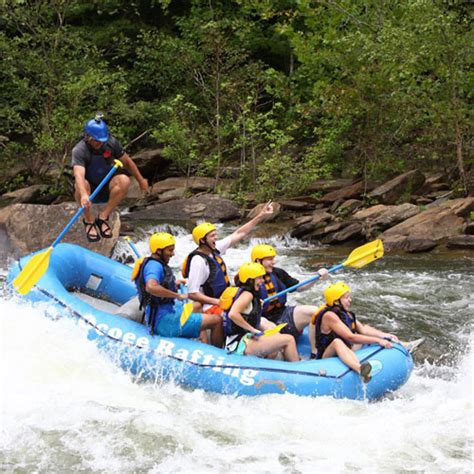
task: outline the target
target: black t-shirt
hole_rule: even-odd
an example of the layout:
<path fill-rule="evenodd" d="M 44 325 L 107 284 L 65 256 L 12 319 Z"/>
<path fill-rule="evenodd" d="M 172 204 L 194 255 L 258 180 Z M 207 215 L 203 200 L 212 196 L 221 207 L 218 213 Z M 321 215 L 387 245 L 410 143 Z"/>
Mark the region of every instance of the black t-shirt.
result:
<path fill-rule="evenodd" d="M 296 279 L 291 276 L 284 270 L 280 268 L 275 267 L 274 266 L 273 271 L 280 281 L 284 284 L 286 288 L 288 288 L 295 285 L 299 283 L 299 280 Z"/>

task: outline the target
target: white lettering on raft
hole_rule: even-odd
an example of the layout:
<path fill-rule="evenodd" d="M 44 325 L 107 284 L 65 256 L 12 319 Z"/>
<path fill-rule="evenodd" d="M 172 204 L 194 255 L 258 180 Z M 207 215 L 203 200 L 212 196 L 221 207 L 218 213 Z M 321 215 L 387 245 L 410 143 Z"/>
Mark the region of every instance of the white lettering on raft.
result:
<path fill-rule="evenodd" d="M 181 348 L 175 350 L 175 343 L 165 339 L 160 339 L 159 343 L 155 351 L 156 355 L 172 356 L 183 361 L 188 361 L 192 363 L 208 366 L 211 365 L 213 370 L 238 379 L 241 384 L 248 386 L 254 385 L 255 381 L 255 377 L 258 373 L 258 370 L 248 369 L 241 369 L 240 367 L 226 363 L 224 357 L 215 357 L 211 354 L 206 354 L 200 349 L 196 349 L 191 352 L 187 349 Z M 115 339 L 121 340 L 128 344 L 133 344 L 142 349 L 148 349 L 150 342 L 148 338 L 144 336 L 137 338 L 136 334 L 129 332 L 125 333 L 119 328 L 111 328 L 105 323 L 96 324 L 95 318 L 91 315 L 84 324 L 88 323 L 95 326 L 95 331 L 101 336 L 105 334 Z"/>
<path fill-rule="evenodd" d="M 119 328 L 115 327 L 111 328 L 105 323 L 96 324 L 95 318 L 91 316 L 81 320 L 81 325 L 88 327 L 88 323 L 89 324 L 93 325 L 96 333 L 101 336 L 105 334 L 114 339 L 122 340 L 128 344 L 134 344 L 140 348 L 145 349 L 149 348 L 149 338 L 142 336 L 137 339 L 137 334 L 130 332 L 123 334 L 123 331 Z"/>
<path fill-rule="evenodd" d="M 131 344 L 135 342 L 136 336 L 134 333 L 130 332 L 123 334 L 123 341 L 128 344 Z"/>
<path fill-rule="evenodd" d="M 203 350 L 197 349 L 191 352 L 185 349 L 178 349 L 174 352 L 175 345 L 173 342 L 163 339 L 161 339 L 155 351 L 156 355 L 168 356 L 172 356 L 184 361 L 189 361 L 193 363 L 205 365 L 214 365 L 213 370 L 237 378 L 243 385 L 250 386 L 255 383 L 255 377 L 259 371 L 250 369 L 242 369 L 237 366 L 225 364 L 225 359 L 222 357 L 215 357 L 211 354 L 204 354 Z M 226 365 L 224 370 L 220 366 Z"/>

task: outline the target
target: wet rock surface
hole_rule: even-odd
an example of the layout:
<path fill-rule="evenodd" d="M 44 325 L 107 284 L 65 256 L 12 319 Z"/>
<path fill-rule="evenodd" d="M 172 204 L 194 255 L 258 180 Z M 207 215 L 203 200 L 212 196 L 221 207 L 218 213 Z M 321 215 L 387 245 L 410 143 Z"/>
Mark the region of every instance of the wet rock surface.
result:
<path fill-rule="evenodd" d="M 268 221 L 277 224 L 275 232 L 310 241 L 330 245 L 362 242 L 380 238 L 384 241 L 386 251 L 425 252 L 438 248 L 473 250 L 474 226 L 473 220 L 474 196 L 453 199 L 454 192 L 448 189 L 444 174 L 425 175 L 418 170 L 412 170 L 382 184 L 369 183 L 344 179 L 322 180 L 313 183 L 306 195 L 275 201 L 275 213 Z M 171 177 L 154 182 L 148 195 L 144 196 L 133 179 L 127 198 L 122 203 L 120 210 L 111 217 L 114 238 L 90 244 L 86 239 L 81 217 L 63 241 L 82 245 L 109 256 L 120 234 L 131 235 L 146 222 L 184 222 L 188 228 L 200 221 L 224 222 L 231 221 L 242 223 L 256 215 L 264 204 L 257 204 L 255 195 L 250 193 L 245 197 L 246 207 L 224 194 L 232 185 L 232 180 L 227 178 L 218 183 L 211 177 Z M 1 199 L 6 208 L 0 209 L 0 222 L 5 240 L 21 254 L 49 246 L 77 211 L 77 204 L 72 202 L 41 206 L 45 190 L 41 184 L 2 194 Z M 161 171 L 168 165 L 157 150 L 151 150 L 140 156 L 140 166 L 146 169 L 159 162 Z M 421 195 L 422 190 L 428 194 Z"/>
<path fill-rule="evenodd" d="M 21 256 L 41 249 L 49 247 L 70 221 L 78 210 L 76 203 L 70 202 L 56 205 L 15 204 L 0 210 L 0 224 L 5 230 L 11 245 Z M 120 215 L 116 212 L 110 216 L 109 221 L 113 236 L 109 239 L 102 239 L 98 242 L 88 242 L 85 233 L 85 228 L 80 217 L 61 241 L 77 244 L 107 256 L 110 256 L 119 236 L 120 230 Z M 93 214 L 97 215 L 100 207 L 94 206 Z"/>

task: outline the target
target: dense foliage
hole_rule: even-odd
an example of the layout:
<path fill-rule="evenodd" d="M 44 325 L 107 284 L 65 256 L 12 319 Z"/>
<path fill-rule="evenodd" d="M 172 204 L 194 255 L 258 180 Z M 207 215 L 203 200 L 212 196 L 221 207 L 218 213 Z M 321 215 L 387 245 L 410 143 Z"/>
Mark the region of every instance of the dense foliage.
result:
<path fill-rule="evenodd" d="M 104 111 L 114 134 L 126 144 L 139 136 L 134 148 L 164 146 L 164 154 L 183 172 L 222 177 L 231 167 L 238 170 L 234 192 L 256 190 L 260 198 L 298 194 L 315 178 L 341 175 L 381 179 L 410 168 L 448 171 L 465 193 L 472 164 L 469 152 L 470 124 L 469 107 L 473 89 L 471 9 L 469 0 L 116 0 L 8 0 L 2 2 L 0 44 L 2 60 L 1 126 L 0 146 L 3 164 L 23 159 L 35 176 L 61 176 L 69 161 L 70 150 L 79 137 L 84 122 L 98 110 Z"/>

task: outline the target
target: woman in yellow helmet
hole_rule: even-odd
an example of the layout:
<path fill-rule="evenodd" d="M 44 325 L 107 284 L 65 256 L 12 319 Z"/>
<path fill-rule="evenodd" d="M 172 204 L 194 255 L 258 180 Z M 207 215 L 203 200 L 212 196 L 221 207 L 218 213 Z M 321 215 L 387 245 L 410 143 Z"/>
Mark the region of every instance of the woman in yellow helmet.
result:
<path fill-rule="evenodd" d="M 285 294 L 265 304 L 262 310 L 262 316 L 276 324 L 286 323 L 286 326 L 282 329 L 282 333 L 291 334 L 296 340 L 310 322 L 318 307 L 313 305 L 287 305 L 287 295 Z M 265 269 L 264 282 L 259 291 L 261 300 L 263 300 L 299 283 L 299 281 L 291 276 L 283 269 L 276 267 L 276 260 L 277 252 L 273 246 L 266 244 L 259 244 L 252 249 L 251 254 L 251 258 L 253 262 L 261 263 Z M 310 325 L 310 337 L 311 349 L 312 355 L 316 353 L 314 342 L 314 334 Z M 324 267 L 317 272 L 324 278 L 327 276 L 328 272 Z M 300 287 L 297 291 L 302 291 L 307 289 L 314 284 L 312 283 Z"/>
<path fill-rule="evenodd" d="M 157 233 L 152 235 L 149 241 L 151 256 L 145 259 L 135 268 L 132 276 L 135 280 L 138 292 L 141 307 L 144 311 L 144 317 L 145 323 L 151 333 L 169 337 L 180 337 L 197 338 L 202 330 L 211 329 L 211 344 L 222 348 L 223 336 L 222 320 L 220 316 L 208 314 L 192 313 L 182 327 L 180 317 L 183 309 L 182 305 L 175 304 L 176 300 L 181 301 L 188 299 L 188 294 L 178 293 L 175 278 L 171 269 L 168 264 L 174 254 L 176 239 L 169 233 Z"/>
<path fill-rule="evenodd" d="M 372 368 L 369 362 L 361 364 L 354 351 L 358 349 L 364 344 L 378 344 L 385 348 L 392 348 L 392 342 L 400 342 L 395 335 L 383 332 L 360 322 L 353 312 L 349 311 L 352 300 L 349 286 L 343 282 L 338 282 L 327 287 L 324 291 L 326 305 L 314 316 L 313 321 L 315 325 L 316 343 L 318 358 L 325 358 L 337 356 L 350 368 L 361 375 L 364 382 L 370 381 Z"/>
<path fill-rule="evenodd" d="M 183 276 L 188 279 L 189 298 L 203 306 L 203 311 L 221 313 L 219 306 L 219 298 L 223 292 L 230 284 L 225 264 L 221 256 L 231 247 L 235 245 L 247 236 L 259 223 L 273 214 L 273 205 L 269 201 L 254 218 L 236 230 L 229 236 L 219 241 L 216 225 L 207 222 L 200 224 L 193 229 L 192 233 L 193 239 L 198 247 L 188 255 L 183 265 Z"/>
<path fill-rule="evenodd" d="M 285 360 L 292 362 L 300 360 L 294 338 L 287 334 L 274 334 L 267 336 L 263 335 L 261 324 L 261 304 L 258 291 L 263 281 L 265 270 L 261 264 L 249 262 L 240 267 L 237 276 L 238 289 L 234 296 L 229 309 L 224 315 L 224 324 L 226 336 L 226 348 L 229 352 L 240 355 L 254 355 L 260 357 L 274 357 L 281 351 Z"/>

